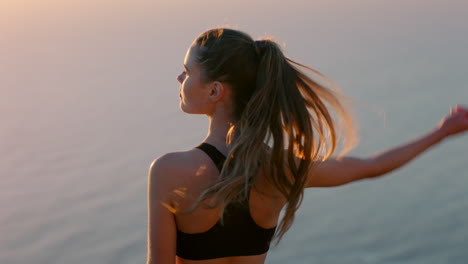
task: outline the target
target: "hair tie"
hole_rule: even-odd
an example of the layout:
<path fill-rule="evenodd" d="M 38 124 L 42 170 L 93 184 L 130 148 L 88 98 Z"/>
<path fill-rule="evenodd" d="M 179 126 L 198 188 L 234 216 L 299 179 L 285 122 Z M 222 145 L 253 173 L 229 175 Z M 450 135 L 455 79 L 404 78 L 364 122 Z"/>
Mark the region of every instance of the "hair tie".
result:
<path fill-rule="evenodd" d="M 256 54 L 259 56 L 263 55 L 265 48 L 267 44 L 268 40 L 255 40 L 253 44 L 253 45 L 255 49 Z"/>

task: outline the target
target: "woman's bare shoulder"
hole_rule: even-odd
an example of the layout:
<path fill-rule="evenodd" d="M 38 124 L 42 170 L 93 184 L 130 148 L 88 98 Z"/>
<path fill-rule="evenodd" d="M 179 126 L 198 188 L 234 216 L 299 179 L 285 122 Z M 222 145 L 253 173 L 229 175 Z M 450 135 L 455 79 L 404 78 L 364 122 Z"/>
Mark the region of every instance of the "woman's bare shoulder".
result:
<path fill-rule="evenodd" d="M 171 152 L 164 154 L 154 159 L 150 166 L 150 172 L 169 171 L 175 173 L 185 170 L 192 166 L 196 163 L 197 155 L 198 154 L 194 149 L 190 149 L 185 151 Z"/>
<path fill-rule="evenodd" d="M 153 160 L 151 167 L 161 167 L 161 166 L 165 167 L 169 166 L 170 167 L 174 166 L 177 167 L 176 165 L 180 165 L 179 163 L 183 162 L 190 158 L 191 154 L 194 150 L 185 150 L 187 151 L 170 152 L 162 155 Z"/>
<path fill-rule="evenodd" d="M 201 176 L 201 173 L 212 172 L 214 167 L 216 169 L 210 160 L 209 157 L 200 150 L 195 148 L 190 150 L 167 153 L 153 160 L 149 169 L 149 177 L 154 178 L 158 181 L 164 180 L 164 182 L 171 182 L 176 184 L 181 182 L 185 182 L 194 176 Z"/>

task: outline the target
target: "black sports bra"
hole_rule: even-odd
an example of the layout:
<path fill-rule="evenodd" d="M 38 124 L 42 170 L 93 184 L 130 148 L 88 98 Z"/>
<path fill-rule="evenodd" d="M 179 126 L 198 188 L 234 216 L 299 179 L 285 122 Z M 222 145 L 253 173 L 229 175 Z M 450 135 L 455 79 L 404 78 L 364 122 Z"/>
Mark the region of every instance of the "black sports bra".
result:
<path fill-rule="evenodd" d="M 226 206 L 223 225 L 219 221 L 211 228 L 207 231 L 202 233 L 190 234 L 184 233 L 177 229 L 177 242 L 176 255 L 182 258 L 192 260 L 202 260 L 233 256 L 244 256 L 259 255 L 265 253 L 269 250 L 270 243 L 277 227 L 266 229 L 257 225 L 251 216 L 247 199 L 246 204 L 230 204 Z M 196 147 L 202 150 L 211 158 L 221 172 L 225 159 L 224 155 L 213 146 L 207 143 L 203 143 Z"/>

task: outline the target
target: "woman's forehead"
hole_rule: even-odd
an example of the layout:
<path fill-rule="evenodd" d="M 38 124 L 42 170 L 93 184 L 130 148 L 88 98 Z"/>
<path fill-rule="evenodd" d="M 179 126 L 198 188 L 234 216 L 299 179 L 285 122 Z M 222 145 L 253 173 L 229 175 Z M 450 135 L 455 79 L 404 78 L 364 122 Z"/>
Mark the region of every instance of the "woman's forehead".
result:
<path fill-rule="evenodd" d="M 196 57 L 199 49 L 197 45 L 192 44 L 187 51 L 186 55 L 184 59 L 184 66 L 185 64 L 188 68 L 189 67 L 193 66 L 196 62 Z"/>

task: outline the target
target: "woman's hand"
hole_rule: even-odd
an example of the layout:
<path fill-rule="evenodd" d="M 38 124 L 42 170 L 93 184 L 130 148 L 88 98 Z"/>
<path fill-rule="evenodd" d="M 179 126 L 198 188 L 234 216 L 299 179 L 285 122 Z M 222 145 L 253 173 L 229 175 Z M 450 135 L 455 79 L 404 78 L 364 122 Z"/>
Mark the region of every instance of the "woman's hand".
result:
<path fill-rule="evenodd" d="M 468 108 L 457 105 L 455 109 L 451 108 L 450 115 L 441 120 L 438 126 L 438 128 L 446 137 L 468 131 Z"/>

